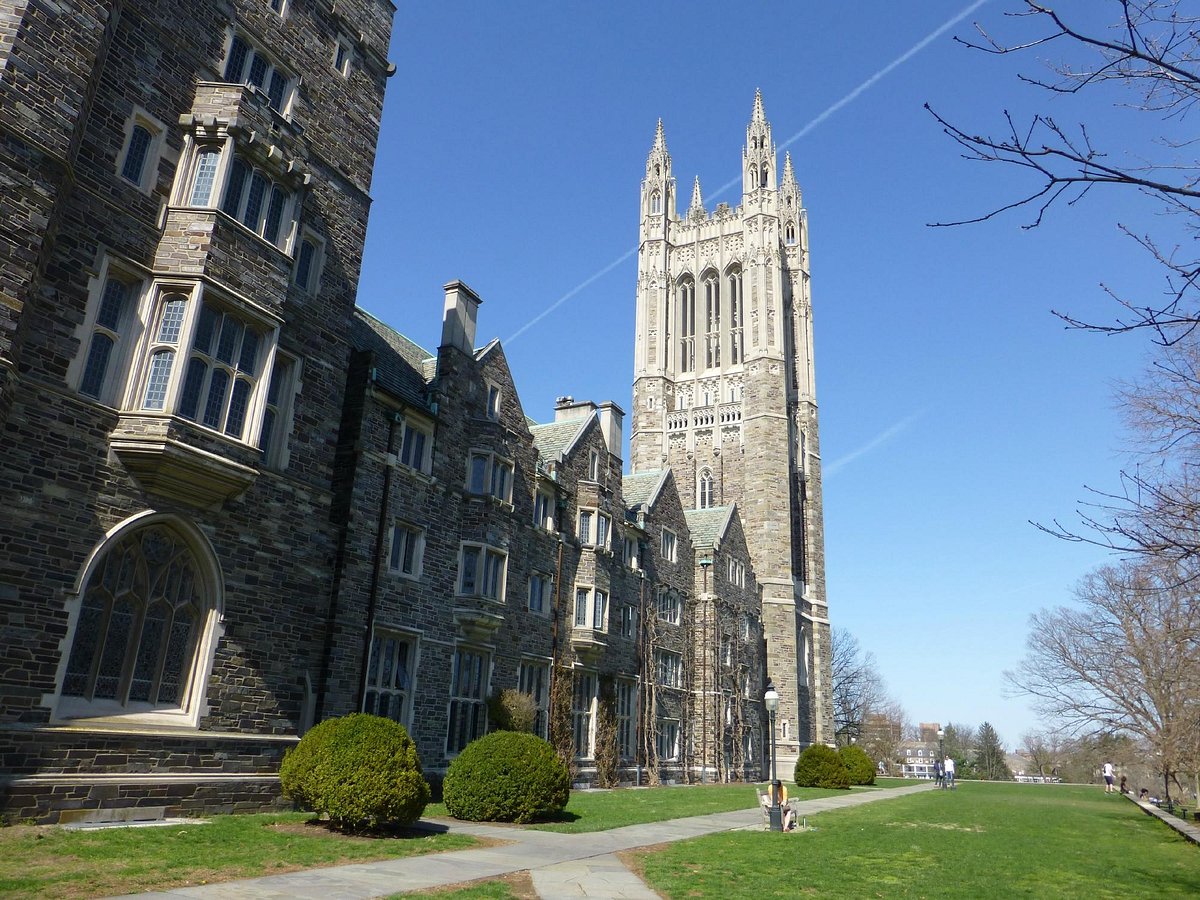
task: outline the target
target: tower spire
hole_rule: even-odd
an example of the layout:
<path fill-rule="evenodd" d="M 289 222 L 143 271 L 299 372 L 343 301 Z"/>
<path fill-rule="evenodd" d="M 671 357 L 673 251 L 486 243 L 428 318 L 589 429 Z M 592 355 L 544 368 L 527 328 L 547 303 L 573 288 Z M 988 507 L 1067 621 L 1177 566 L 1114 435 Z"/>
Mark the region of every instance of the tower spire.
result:
<path fill-rule="evenodd" d="M 665 142 L 665 138 L 662 119 L 660 117 L 657 122 L 656 131 L 651 153 L 659 153 L 666 154 L 667 150 Z"/>
<path fill-rule="evenodd" d="M 773 190 L 776 186 L 775 149 L 771 135 L 771 126 L 765 115 L 762 98 L 761 90 L 756 89 L 751 119 L 747 127 L 747 136 L 743 154 L 743 190 L 745 195 L 763 189 Z"/>
<path fill-rule="evenodd" d="M 694 217 L 705 218 L 705 213 L 699 176 L 697 175 L 694 180 L 694 184 L 688 211 L 689 217 Z"/>

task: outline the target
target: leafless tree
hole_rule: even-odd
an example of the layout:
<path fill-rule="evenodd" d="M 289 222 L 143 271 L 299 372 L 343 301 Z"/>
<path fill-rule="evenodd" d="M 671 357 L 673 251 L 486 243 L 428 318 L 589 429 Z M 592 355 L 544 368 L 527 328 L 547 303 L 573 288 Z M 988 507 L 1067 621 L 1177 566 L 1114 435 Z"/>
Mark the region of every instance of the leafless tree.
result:
<path fill-rule="evenodd" d="M 1058 733 L 1050 729 L 1027 731 L 1022 737 L 1021 749 L 1024 755 L 1028 757 L 1042 778 L 1059 774 L 1065 751 L 1065 743 Z"/>
<path fill-rule="evenodd" d="M 842 747 L 861 734 L 866 717 L 886 700 L 886 691 L 872 652 L 863 650 L 857 638 L 846 629 L 835 627 L 832 632 L 832 693 L 836 742 Z"/>
<path fill-rule="evenodd" d="M 1093 543 L 1129 553 L 1176 560 L 1190 560 L 1200 555 L 1200 352 L 1200 332 L 1160 348 L 1141 378 L 1123 387 L 1117 395 L 1128 422 L 1132 462 L 1120 474 L 1120 487 L 1115 491 L 1091 491 L 1091 498 L 1077 510 L 1084 529 L 1067 526 L 1058 521 L 1038 527 L 1060 538 Z M 1179 572 L 1200 572 L 1194 564 Z"/>
<path fill-rule="evenodd" d="M 985 221 L 1008 211 L 1028 211 L 1025 228 L 1037 227 L 1053 206 L 1077 204 L 1092 188 L 1124 188 L 1142 192 L 1181 218 L 1187 231 L 1200 225 L 1200 163 L 1190 138 L 1172 139 L 1171 132 L 1200 99 L 1200 17 L 1185 12 L 1186 0 L 1103 0 L 1112 10 L 1112 27 L 1095 32 L 1076 27 L 1074 18 L 1035 0 L 1013 0 L 1017 9 L 1007 14 L 1021 34 L 1011 39 L 998 38 L 978 24 L 975 39 L 955 39 L 975 50 L 1000 55 L 1076 54 L 1082 62 L 1051 65 L 1042 76 L 1020 75 L 1021 80 L 1058 95 L 1101 94 L 1116 104 L 1145 112 L 1144 135 L 1159 137 L 1151 151 L 1125 155 L 1097 143 L 1088 124 L 1067 125 L 1043 113 L 1021 122 L 1006 110 L 1003 129 L 996 134 L 976 134 L 950 122 L 926 105 L 948 135 L 959 144 L 968 160 L 1008 164 L 1026 173 L 1033 183 L 1026 193 L 985 213 L 940 225 L 955 225 Z M 1200 258 L 1125 225 L 1118 226 L 1164 267 L 1162 293 L 1152 299 L 1129 300 L 1109 291 L 1122 307 L 1114 322 L 1096 325 L 1063 312 L 1056 313 L 1072 326 L 1109 333 L 1149 328 L 1160 342 L 1168 345 L 1193 332 L 1200 320 Z"/>
<path fill-rule="evenodd" d="M 1040 713 L 1068 734 L 1127 733 L 1145 742 L 1152 750 L 1165 779 L 1173 779 L 1178 772 L 1196 772 L 1200 750 L 1200 608 L 1191 574 L 1175 563 L 1140 560 L 1103 567 L 1083 578 L 1075 591 L 1079 606 L 1043 610 L 1032 617 L 1026 655 L 1016 670 L 1005 675 L 1018 692 L 1029 696 Z"/>
<path fill-rule="evenodd" d="M 875 708 L 866 714 L 863 724 L 862 738 L 860 744 L 876 764 L 883 763 L 885 771 L 889 774 L 896 774 L 899 751 L 906 731 L 906 714 L 898 702 L 890 699 L 885 702 L 877 703 Z"/>

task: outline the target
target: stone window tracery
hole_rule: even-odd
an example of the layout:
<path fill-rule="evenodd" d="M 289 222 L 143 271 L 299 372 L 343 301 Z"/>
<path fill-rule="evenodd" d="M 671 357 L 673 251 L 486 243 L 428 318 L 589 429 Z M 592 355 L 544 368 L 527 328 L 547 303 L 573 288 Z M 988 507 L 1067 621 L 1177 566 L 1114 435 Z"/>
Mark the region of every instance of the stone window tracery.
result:
<path fill-rule="evenodd" d="M 215 599 L 203 565 L 191 543 L 169 523 L 158 522 L 125 532 L 102 551 L 83 586 L 56 714 L 61 718 L 140 714 L 178 714 L 196 710 L 211 649 L 210 635 L 215 624 Z"/>
<path fill-rule="evenodd" d="M 720 282 L 717 272 L 709 272 L 704 279 L 705 314 L 706 318 L 705 343 L 705 368 L 719 368 L 721 364 L 721 311 Z"/>
<path fill-rule="evenodd" d="M 743 331 L 744 317 L 744 308 L 742 288 L 742 272 L 740 267 L 733 267 L 727 271 L 726 277 L 729 296 L 730 314 L 729 330 L 730 338 L 730 364 L 737 365 L 744 361 Z"/>
<path fill-rule="evenodd" d="M 679 300 L 679 367 L 681 372 L 691 372 L 695 370 L 695 344 L 696 322 L 695 282 L 690 277 L 680 280 L 677 289 Z"/>
<path fill-rule="evenodd" d="M 698 480 L 698 509 L 705 509 L 714 506 L 714 485 L 712 472 L 706 468 L 701 470 Z"/>
<path fill-rule="evenodd" d="M 416 639 L 410 636 L 384 630 L 377 630 L 372 637 L 367 675 L 367 689 L 364 695 L 363 712 L 384 717 L 408 726 L 407 716 L 412 686 L 412 672 L 416 654 Z"/>

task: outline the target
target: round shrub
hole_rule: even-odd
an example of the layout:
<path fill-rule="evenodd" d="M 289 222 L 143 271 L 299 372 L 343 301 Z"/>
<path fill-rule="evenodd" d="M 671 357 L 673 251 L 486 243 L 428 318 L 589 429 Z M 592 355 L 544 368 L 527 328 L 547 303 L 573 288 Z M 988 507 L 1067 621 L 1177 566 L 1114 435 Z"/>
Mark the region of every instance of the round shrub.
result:
<path fill-rule="evenodd" d="M 469 744 L 449 766 L 443 785 L 444 802 L 451 815 L 462 820 L 527 823 L 559 812 L 568 804 L 570 785 L 568 769 L 548 742 L 530 733 L 500 731 L 489 734 Z"/>
<path fill-rule="evenodd" d="M 327 720 L 310 729 L 284 758 L 280 771 L 283 793 L 302 807 L 328 816 L 334 827 L 347 830 L 410 825 L 419 818 L 429 801 L 429 787 L 423 777 L 415 744 L 401 725 L 385 718 L 364 714 L 352 714 L 344 717 Z"/>
<path fill-rule="evenodd" d="M 830 789 L 849 789 L 849 774 L 837 751 L 823 744 L 814 744 L 805 749 L 797 760 L 794 775 L 794 782 L 801 787 L 816 787 Z"/>
<path fill-rule="evenodd" d="M 848 772 L 850 785 L 874 785 L 876 775 L 876 766 L 867 753 L 860 747 L 856 745 L 849 745 L 841 748 L 839 752 L 840 757 Z"/>

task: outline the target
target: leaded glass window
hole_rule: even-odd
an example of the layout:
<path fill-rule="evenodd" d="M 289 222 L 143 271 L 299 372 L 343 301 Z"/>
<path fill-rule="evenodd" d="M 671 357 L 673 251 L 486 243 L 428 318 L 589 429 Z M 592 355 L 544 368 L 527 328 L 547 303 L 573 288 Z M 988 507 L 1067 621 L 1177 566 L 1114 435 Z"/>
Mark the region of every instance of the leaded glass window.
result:
<path fill-rule="evenodd" d="M 201 624 L 207 605 L 195 554 L 168 526 L 154 525 L 125 536 L 104 553 L 84 589 L 82 604 L 61 693 L 65 697 L 78 697 L 90 701 L 109 701 L 127 708 L 181 707 L 186 700 L 186 680 L 193 668 Z"/>
<path fill-rule="evenodd" d="M 456 754 L 466 747 L 468 743 L 485 733 L 487 721 L 486 706 L 487 687 L 490 673 L 490 659 L 486 654 L 461 647 L 455 651 L 452 665 L 451 698 L 447 726 L 447 753 Z"/>
<path fill-rule="evenodd" d="M 411 673 L 415 650 L 413 639 L 387 631 L 377 631 L 372 640 L 363 709 L 367 713 L 382 716 L 404 724 L 407 711 L 407 703 L 411 688 Z"/>

